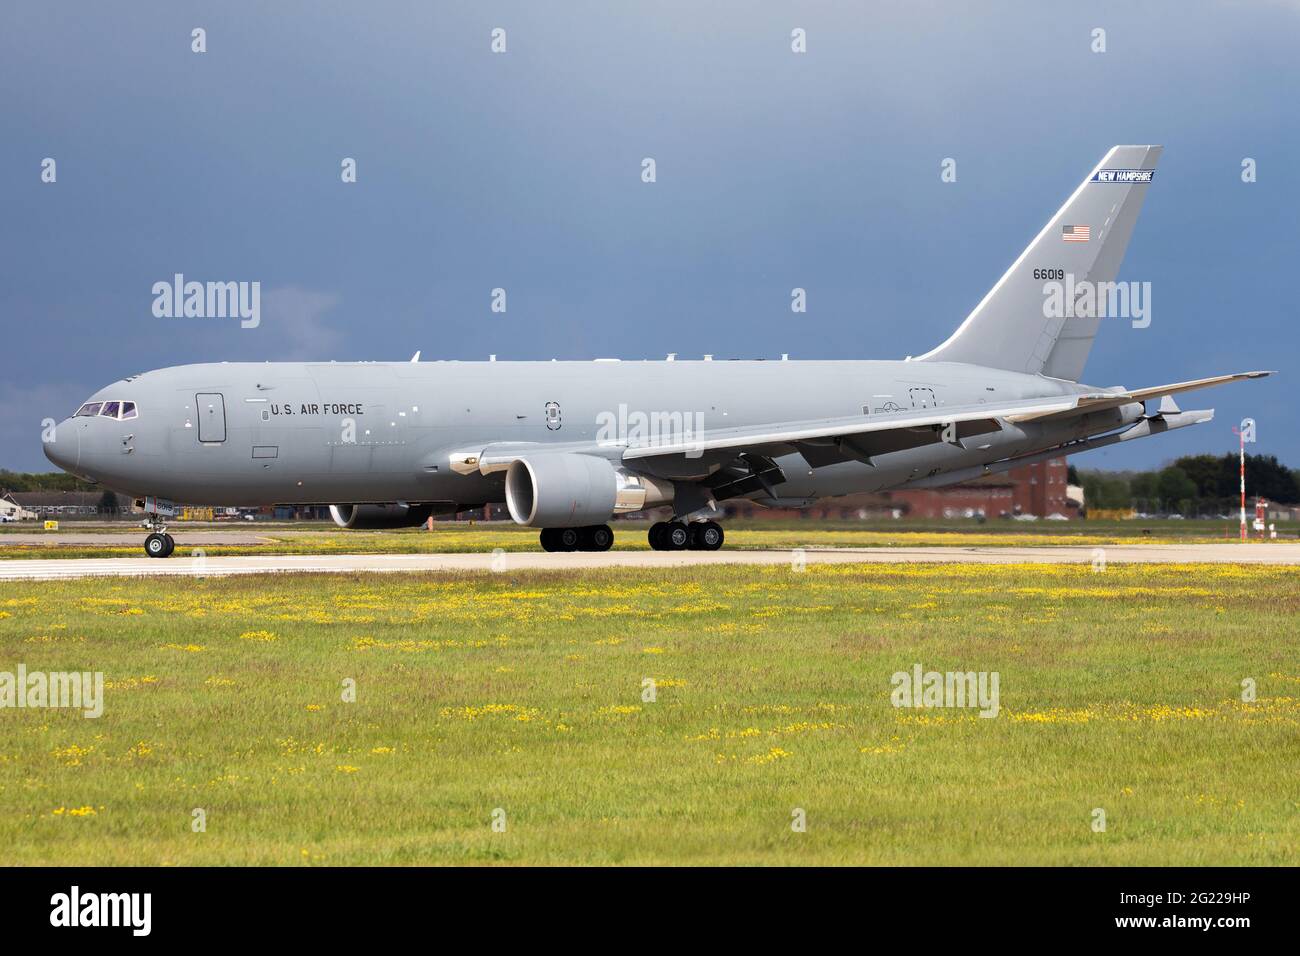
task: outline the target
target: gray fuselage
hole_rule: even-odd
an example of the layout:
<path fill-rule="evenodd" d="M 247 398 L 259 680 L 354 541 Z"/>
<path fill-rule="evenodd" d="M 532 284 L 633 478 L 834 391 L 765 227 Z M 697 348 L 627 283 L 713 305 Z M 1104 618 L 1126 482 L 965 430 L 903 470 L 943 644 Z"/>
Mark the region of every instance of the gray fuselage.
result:
<path fill-rule="evenodd" d="M 1051 378 L 962 364 L 897 361 L 596 361 L 573 362 L 223 363 L 177 366 L 132 376 L 101 389 L 89 401 L 134 401 L 136 418 L 73 417 L 57 425 L 46 455 L 59 466 L 131 496 L 153 496 L 191 504 L 256 506 L 285 503 L 452 502 L 467 506 L 503 500 L 503 474 L 455 473 L 448 457 L 459 449 L 498 443 L 538 443 L 538 451 L 591 444 L 609 422 L 656 415 L 713 429 L 859 415 L 872 420 L 921 408 L 962 406 L 1083 393 L 1088 387 Z M 943 443 L 893 452 L 868 463 L 847 461 L 814 468 L 793 449 L 775 458 L 787 478 L 777 489 L 780 500 L 791 502 L 897 487 L 915 479 L 1025 454 L 1116 427 L 1142 414 L 1140 405 L 1054 423 L 1004 424 L 1000 430 L 964 447 Z M 655 476 L 666 465 L 639 459 L 633 469 Z M 614 442 L 595 453 L 617 460 L 622 449 Z M 716 468 L 715 460 L 685 468 Z"/>

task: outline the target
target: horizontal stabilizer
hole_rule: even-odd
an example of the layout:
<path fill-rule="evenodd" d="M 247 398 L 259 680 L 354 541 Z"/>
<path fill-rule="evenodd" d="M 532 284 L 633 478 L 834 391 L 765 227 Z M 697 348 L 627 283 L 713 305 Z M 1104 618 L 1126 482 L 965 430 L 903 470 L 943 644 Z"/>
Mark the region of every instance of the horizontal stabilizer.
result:
<path fill-rule="evenodd" d="M 1069 407 L 1044 411 L 1040 410 L 1005 415 L 1008 421 L 1019 422 L 1058 419 L 1157 398 L 1163 398 L 1176 394 L 1210 387 L 1233 381 L 1260 378 L 1273 374 L 1269 371 L 1251 371 L 1140 389 L 1091 393 L 1078 396 Z M 1178 411 L 1177 406 L 1173 404 L 1173 411 Z"/>

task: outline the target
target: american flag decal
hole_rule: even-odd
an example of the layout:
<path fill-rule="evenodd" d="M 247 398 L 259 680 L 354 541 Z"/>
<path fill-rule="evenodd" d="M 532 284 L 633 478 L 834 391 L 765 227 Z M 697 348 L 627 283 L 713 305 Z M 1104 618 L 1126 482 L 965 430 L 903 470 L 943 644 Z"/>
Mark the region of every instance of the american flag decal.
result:
<path fill-rule="evenodd" d="M 1090 240 L 1090 226 L 1086 225 L 1064 225 L 1062 228 L 1062 240 L 1068 242 L 1086 242 Z"/>

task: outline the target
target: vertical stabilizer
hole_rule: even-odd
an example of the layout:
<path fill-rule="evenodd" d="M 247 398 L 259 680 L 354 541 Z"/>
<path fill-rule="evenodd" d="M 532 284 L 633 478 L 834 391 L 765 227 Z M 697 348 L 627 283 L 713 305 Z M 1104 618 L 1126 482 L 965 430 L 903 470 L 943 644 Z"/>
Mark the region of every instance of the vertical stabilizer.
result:
<path fill-rule="evenodd" d="M 961 362 L 1079 381 L 1101 320 L 1097 315 L 1078 317 L 1045 316 L 1046 282 L 1070 275 L 1076 288 L 1082 280 L 1095 284 L 1115 280 L 1162 148 L 1148 145 L 1114 146 L 946 342 L 916 360 Z"/>

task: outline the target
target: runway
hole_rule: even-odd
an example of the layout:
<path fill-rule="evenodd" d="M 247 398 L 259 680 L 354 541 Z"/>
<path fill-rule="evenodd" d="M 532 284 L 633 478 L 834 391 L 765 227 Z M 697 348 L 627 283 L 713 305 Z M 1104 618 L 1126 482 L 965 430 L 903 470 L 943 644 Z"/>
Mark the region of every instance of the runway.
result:
<path fill-rule="evenodd" d="M 1256 543 L 1252 544 L 1130 545 L 1101 547 L 943 547 L 777 550 L 724 550 L 716 552 L 615 551 L 600 553 L 509 552 L 336 555 L 273 555 L 208 557 L 0 560 L 0 580 L 48 580 L 111 576 L 174 576 L 207 577 L 250 574 L 394 572 L 505 572 L 617 568 L 669 568 L 725 564 L 784 565 L 831 563 L 944 563 L 1014 564 L 1019 563 L 1090 564 L 1102 558 L 1108 564 L 1147 563 L 1226 563 L 1300 565 L 1300 543 Z"/>

